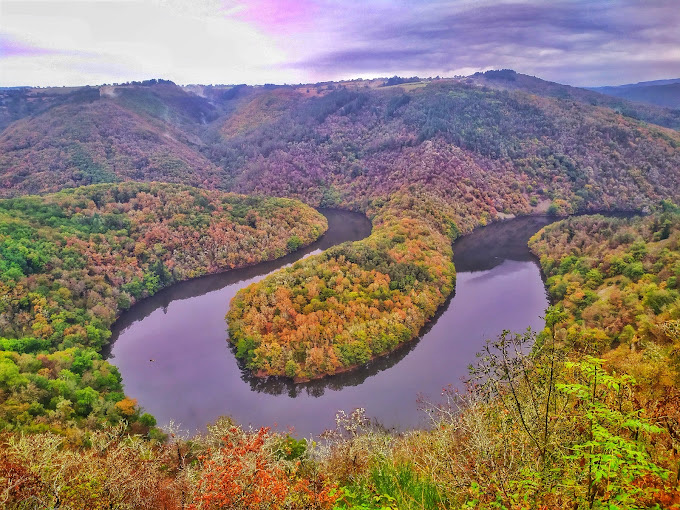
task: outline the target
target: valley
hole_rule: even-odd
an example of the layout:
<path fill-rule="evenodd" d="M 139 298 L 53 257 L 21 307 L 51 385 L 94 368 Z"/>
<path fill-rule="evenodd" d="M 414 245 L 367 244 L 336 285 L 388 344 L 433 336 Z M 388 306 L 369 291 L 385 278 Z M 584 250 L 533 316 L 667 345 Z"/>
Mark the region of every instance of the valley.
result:
<path fill-rule="evenodd" d="M 179 86 L 165 79 L 81 88 L 3 90 L 0 112 L 0 340 L 0 479 L 21 481 L 0 494 L 13 509 L 30 500 L 55 508 L 357 508 L 594 507 L 668 507 L 680 500 L 677 488 L 680 395 L 678 385 L 680 127 L 678 110 L 633 102 L 501 69 L 455 78 L 359 80 L 298 85 Z M 639 217 L 606 217 L 611 212 L 644 213 Z"/>

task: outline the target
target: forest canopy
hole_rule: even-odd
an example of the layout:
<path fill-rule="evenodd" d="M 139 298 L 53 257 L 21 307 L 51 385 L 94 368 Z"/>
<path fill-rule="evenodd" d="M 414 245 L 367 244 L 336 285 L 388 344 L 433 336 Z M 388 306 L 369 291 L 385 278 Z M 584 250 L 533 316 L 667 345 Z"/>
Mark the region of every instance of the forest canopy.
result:
<path fill-rule="evenodd" d="M 126 183 L 97 185 L 53 194 L 0 200 L 0 400 L 0 423 L 7 428 L 59 426 L 88 419 L 89 426 L 126 419 L 141 419 L 134 402 L 124 396 L 118 370 L 102 359 L 100 351 L 109 341 L 111 326 L 120 313 L 138 301 L 175 282 L 280 257 L 319 238 L 327 229 L 326 219 L 311 208 L 293 200 L 278 198 L 256 198 L 167 184 Z M 142 424 L 153 425 L 149 415 Z"/>

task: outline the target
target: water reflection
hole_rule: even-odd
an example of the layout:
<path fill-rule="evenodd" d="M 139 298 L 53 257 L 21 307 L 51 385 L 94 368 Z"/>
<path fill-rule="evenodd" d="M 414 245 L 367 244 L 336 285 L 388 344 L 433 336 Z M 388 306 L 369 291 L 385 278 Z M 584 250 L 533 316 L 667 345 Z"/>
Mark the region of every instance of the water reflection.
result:
<path fill-rule="evenodd" d="M 463 237 L 455 242 L 454 260 L 457 272 L 482 271 L 487 271 L 501 264 L 504 260 L 525 261 L 532 261 L 532 255 L 527 248 L 528 239 L 541 228 L 555 220 L 545 216 L 529 216 L 492 224 L 477 230 L 473 235 Z"/>

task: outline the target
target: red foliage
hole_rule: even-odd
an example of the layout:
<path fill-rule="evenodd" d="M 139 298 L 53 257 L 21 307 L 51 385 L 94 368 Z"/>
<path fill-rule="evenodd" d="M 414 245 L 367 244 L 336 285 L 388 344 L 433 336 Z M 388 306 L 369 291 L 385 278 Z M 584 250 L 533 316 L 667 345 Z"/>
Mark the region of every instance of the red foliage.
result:
<path fill-rule="evenodd" d="M 255 434 L 243 434 L 238 427 L 232 427 L 228 435 L 224 437 L 224 446 L 217 451 L 210 451 L 201 458 L 203 470 L 194 501 L 190 508 L 195 510 L 200 509 L 263 509 L 276 510 L 284 507 L 291 508 L 330 508 L 336 499 L 331 494 L 332 486 L 319 481 L 312 481 L 306 478 L 297 477 L 295 472 L 288 472 L 278 463 L 267 446 L 271 437 L 268 428 L 262 428 Z"/>
<path fill-rule="evenodd" d="M 4 486 L 0 491 L 0 504 L 5 504 L 9 501 L 24 501 L 39 494 L 41 490 L 41 482 L 39 478 L 30 471 L 23 465 L 10 458 L 6 451 L 3 450 L 0 454 L 0 486 Z"/>

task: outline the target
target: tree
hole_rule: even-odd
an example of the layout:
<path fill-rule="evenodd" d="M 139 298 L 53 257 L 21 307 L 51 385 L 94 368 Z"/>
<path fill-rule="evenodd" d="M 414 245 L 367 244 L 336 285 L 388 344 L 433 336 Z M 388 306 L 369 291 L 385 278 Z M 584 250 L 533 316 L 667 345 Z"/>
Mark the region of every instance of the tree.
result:
<path fill-rule="evenodd" d="M 575 398 L 571 408 L 571 414 L 574 425 L 583 431 L 565 458 L 583 468 L 569 470 L 562 482 L 578 491 L 578 499 L 590 508 L 594 507 L 597 499 L 609 508 L 632 508 L 637 506 L 646 491 L 646 484 L 637 483 L 647 477 L 667 480 L 669 472 L 653 462 L 647 450 L 651 437 L 662 432 L 661 428 L 652 424 L 641 415 L 641 410 L 631 406 L 631 389 L 636 381 L 628 375 L 617 376 L 609 374 L 603 369 L 604 360 L 587 356 L 582 361 L 565 363 L 566 368 L 575 371 L 576 381 L 556 385 L 559 391 Z"/>

